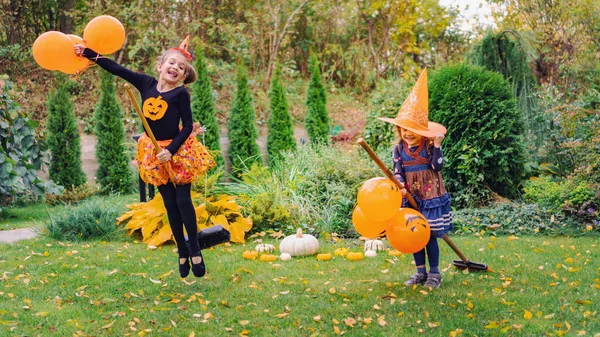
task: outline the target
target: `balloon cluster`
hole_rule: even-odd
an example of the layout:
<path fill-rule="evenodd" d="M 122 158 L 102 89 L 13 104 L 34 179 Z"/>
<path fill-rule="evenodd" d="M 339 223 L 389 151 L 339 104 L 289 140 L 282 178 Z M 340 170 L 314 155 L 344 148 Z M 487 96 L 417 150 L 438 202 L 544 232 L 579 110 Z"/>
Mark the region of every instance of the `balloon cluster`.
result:
<path fill-rule="evenodd" d="M 33 56 L 36 62 L 43 68 L 49 70 L 57 70 L 67 74 L 75 74 L 87 68 L 90 60 L 76 55 L 73 48 L 75 44 L 81 44 L 101 54 L 110 54 L 120 49 L 125 40 L 125 31 L 121 22 L 112 16 L 102 15 L 91 20 L 84 29 L 83 38 L 72 34 L 66 34 L 56 31 L 49 31 L 42 34 L 37 38 L 33 44 L 32 49 Z"/>
<path fill-rule="evenodd" d="M 358 233 L 366 237 L 373 238 L 386 235 L 391 245 L 399 251 L 406 253 L 415 253 L 424 248 L 430 237 L 430 227 L 425 217 L 417 211 L 409 208 L 402 208 L 402 193 L 398 187 L 387 178 L 378 177 L 370 179 L 363 183 L 358 192 L 357 203 L 352 215 L 353 224 Z"/>

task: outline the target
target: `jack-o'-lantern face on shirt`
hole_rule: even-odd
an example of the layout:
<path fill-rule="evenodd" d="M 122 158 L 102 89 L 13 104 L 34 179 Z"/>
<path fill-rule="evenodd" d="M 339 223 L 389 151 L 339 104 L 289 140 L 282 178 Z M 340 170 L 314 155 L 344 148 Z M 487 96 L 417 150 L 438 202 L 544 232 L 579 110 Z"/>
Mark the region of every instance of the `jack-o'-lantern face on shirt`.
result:
<path fill-rule="evenodd" d="M 152 97 L 148 98 L 144 101 L 143 108 L 143 112 L 145 117 L 151 120 L 155 121 L 160 119 L 164 116 L 168 106 L 167 102 L 163 100 L 161 96 L 156 97 Z"/>

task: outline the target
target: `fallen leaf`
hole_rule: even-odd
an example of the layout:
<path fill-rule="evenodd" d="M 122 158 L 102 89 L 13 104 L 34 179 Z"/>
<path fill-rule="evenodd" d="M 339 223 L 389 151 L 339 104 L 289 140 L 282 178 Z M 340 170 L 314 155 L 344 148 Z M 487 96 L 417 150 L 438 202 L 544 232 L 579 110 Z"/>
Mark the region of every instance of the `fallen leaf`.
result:
<path fill-rule="evenodd" d="M 533 315 L 530 311 L 526 310 L 525 309 L 523 317 L 527 320 L 530 320 L 533 316 Z"/>
<path fill-rule="evenodd" d="M 113 326 L 113 325 L 116 321 L 117 320 L 113 320 L 112 322 L 102 326 L 101 328 L 104 329 L 108 329 Z"/>

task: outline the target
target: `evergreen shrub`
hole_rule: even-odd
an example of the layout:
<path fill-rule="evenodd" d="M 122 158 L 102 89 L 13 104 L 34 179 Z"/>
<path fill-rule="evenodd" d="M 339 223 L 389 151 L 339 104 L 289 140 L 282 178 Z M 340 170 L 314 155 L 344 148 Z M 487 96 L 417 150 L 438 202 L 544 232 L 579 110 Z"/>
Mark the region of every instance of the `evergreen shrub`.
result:
<path fill-rule="evenodd" d="M 200 47 L 197 51 L 197 58 L 195 62 L 195 69 L 197 73 L 197 79 L 192 85 L 192 102 L 191 104 L 193 116 L 193 120 L 200 123 L 200 125 L 206 127 L 205 134 L 196 136 L 199 140 L 204 142 L 204 146 L 209 150 L 215 160 L 218 167 L 224 167 L 224 160 L 221 152 L 219 127 L 216 118 L 215 106 L 213 100 L 213 90 L 211 81 L 208 75 L 208 71 L 203 51 Z"/>
<path fill-rule="evenodd" d="M 524 159 L 522 141 L 523 124 L 520 111 L 516 106 L 516 102 L 509 84 L 500 74 L 485 70 L 480 67 L 461 64 L 444 67 L 431 74 L 429 81 L 429 119 L 447 126 L 448 133 L 442 147 L 446 161 L 442 174 L 446 187 L 453 199 L 453 204 L 460 207 L 485 205 L 490 199 L 491 191 L 506 197 L 513 198 L 518 196 L 518 189 L 524 176 Z"/>
<path fill-rule="evenodd" d="M 327 102 L 326 91 L 322 81 L 321 69 L 317 57 L 313 55 L 309 59 L 311 76 L 307 92 L 307 101 L 306 99 L 307 113 L 305 119 L 305 125 L 310 141 L 314 143 L 329 143 L 329 118 L 327 110 Z"/>
<path fill-rule="evenodd" d="M 231 173 L 233 177 L 239 178 L 243 170 L 252 166 L 253 163 L 262 163 L 261 153 L 256 141 L 258 134 L 255 124 L 255 112 L 252 103 L 251 94 L 248 87 L 247 73 L 244 67 L 240 66 L 238 69 L 237 80 L 237 91 L 234 99 L 229 117 L 228 128 L 229 146 L 228 153 L 231 163 Z"/>
<path fill-rule="evenodd" d="M 267 152 L 269 162 L 272 163 L 281 152 L 296 149 L 296 143 L 293 132 L 293 126 L 291 117 L 289 113 L 285 90 L 281 82 L 281 73 L 278 67 L 272 81 L 271 89 L 269 94 L 271 111 L 268 120 Z"/>
<path fill-rule="evenodd" d="M 127 149 L 124 143 L 125 139 L 125 133 L 122 119 L 123 114 L 117 100 L 115 91 L 114 76 L 105 71 L 100 71 L 101 87 L 101 92 L 100 99 L 95 109 L 95 113 L 94 117 L 96 122 L 95 130 L 95 134 L 97 138 L 96 153 L 96 157 L 99 165 L 96 175 L 98 181 L 104 192 L 113 193 L 127 193 L 133 190 L 133 173 L 129 166 L 130 159 L 127 154 Z"/>
<path fill-rule="evenodd" d="M 49 94 L 47 102 L 47 112 L 48 110 L 47 127 L 48 134 L 47 141 L 51 154 L 49 174 L 50 178 L 67 189 L 76 188 L 86 183 L 86 176 L 82 169 L 81 152 L 81 144 L 75 115 L 73 111 L 73 104 L 69 95 L 69 91 L 70 81 L 63 77 L 62 82 L 55 91 Z"/>

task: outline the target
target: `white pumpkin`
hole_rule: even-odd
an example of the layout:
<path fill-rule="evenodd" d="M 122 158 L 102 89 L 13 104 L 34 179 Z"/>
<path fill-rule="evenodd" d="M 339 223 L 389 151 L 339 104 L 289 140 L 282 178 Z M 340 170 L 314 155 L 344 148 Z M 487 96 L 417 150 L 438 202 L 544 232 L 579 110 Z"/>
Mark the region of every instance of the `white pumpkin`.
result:
<path fill-rule="evenodd" d="M 366 252 L 369 251 L 382 251 L 384 250 L 384 246 L 381 240 L 367 240 L 365 243 L 364 247 L 364 251 Z"/>
<path fill-rule="evenodd" d="M 270 253 L 274 252 L 275 248 L 272 244 L 264 244 L 260 243 L 262 244 L 258 244 L 255 249 L 257 252 L 261 253 L 265 252 L 266 253 Z"/>
<path fill-rule="evenodd" d="M 280 249 L 281 253 L 288 253 L 292 256 L 302 256 L 313 255 L 317 253 L 319 248 L 319 244 L 317 239 L 313 236 L 308 234 L 303 234 L 301 228 L 298 228 L 296 235 L 291 235 L 284 238 L 280 244 Z"/>
<path fill-rule="evenodd" d="M 283 261 L 287 261 L 292 259 L 291 255 L 288 253 L 282 253 L 279 257 L 280 260 Z"/>
<path fill-rule="evenodd" d="M 367 250 L 364 254 L 365 257 L 370 257 L 368 258 L 376 257 L 377 255 L 376 251 L 372 250 Z"/>

